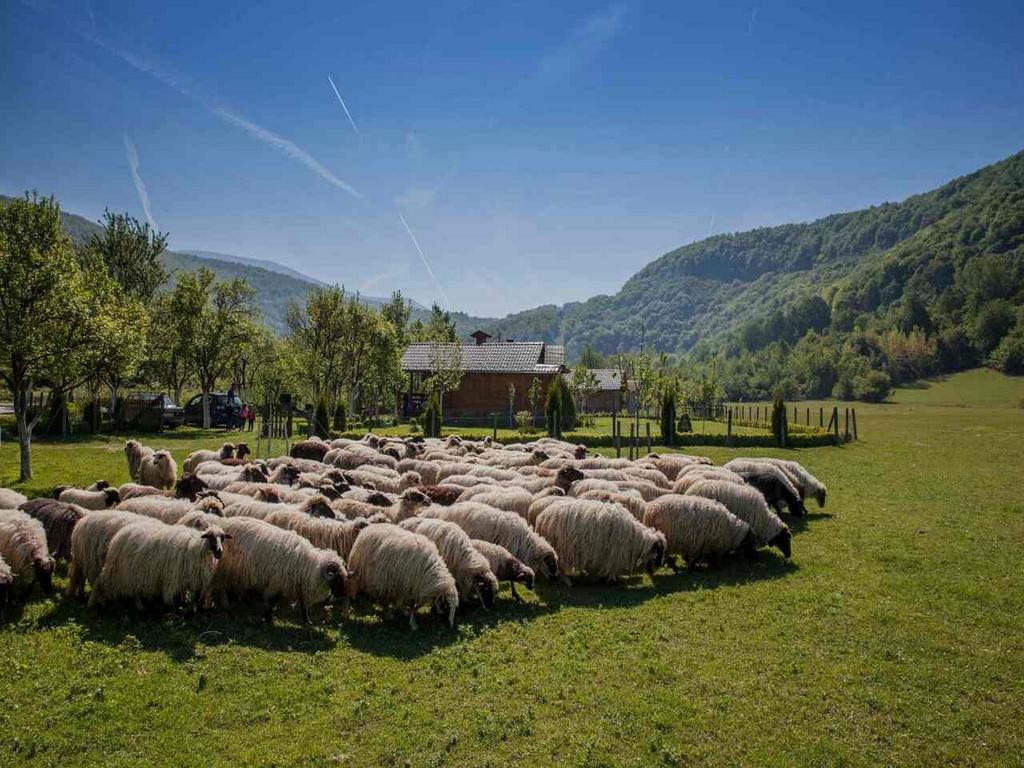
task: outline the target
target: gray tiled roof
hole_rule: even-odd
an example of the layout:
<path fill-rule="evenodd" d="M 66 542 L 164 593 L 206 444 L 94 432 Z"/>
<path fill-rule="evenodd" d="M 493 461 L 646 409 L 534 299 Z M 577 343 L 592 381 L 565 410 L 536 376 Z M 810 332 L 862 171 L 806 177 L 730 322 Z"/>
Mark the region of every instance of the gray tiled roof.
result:
<path fill-rule="evenodd" d="M 621 387 L 620 373 L 618 369 L 591 369 L 596 377 L 599 391 L 619 391 Z M 628 390 L 633 390 L 636 388 L 631 381 L 628 385 Z"/>
<path fill-rule="evenodd" d="M 465 372 L 555 373 L 564 359 L 564 350 L 559 347 L 545 347 L 544 342 L 494 342 L 480 345 L 461 345 L 463 368 Z M 430 370 L 430 357 L 431 343 L 413 343 L 408 346 L 402 358 L 402 370 L 408 372 L 425 372 Z M 545 352 L 545 363 L 539 363 L 542 352 Z M 551 357 L 555 358 L 558 362 L 552 362 Z M 552 355 L 552 350 L 559 351 Z"/>

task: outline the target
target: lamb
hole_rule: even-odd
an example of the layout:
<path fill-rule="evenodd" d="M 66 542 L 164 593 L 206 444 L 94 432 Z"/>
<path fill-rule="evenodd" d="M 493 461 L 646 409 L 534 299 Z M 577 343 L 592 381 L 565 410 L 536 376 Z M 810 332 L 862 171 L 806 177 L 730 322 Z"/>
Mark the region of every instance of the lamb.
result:
<path fill-rule="evenodd" d="M 128 464 L 129 474 L 132 480 L 137 481 L 139 478 L 139 473 L 143 459 L 151 455 L 154 451 L 153 449 L 142 445 L 138 440 L 130 439 L 125 442 L 124 451 Z"/>
<path fill-rule="evenodd" d="M 72 596 L 83 596 L 86 583 L 95 587 L 102 571 L 110 542 L 119 530 L 125 526 L 143 523 L 151 525 L 163 525 L 159 521 L 143 518 L 139 515 L 121 510 L 110 510 L 90 513 L 80 520 L 72 532 L 71 543 L 71 560 L 68 572 L 68 580 L 67 595 Z"/>
<path fill-rule="evenodd" d="M 445 520 L 456 523 L 472 538 L 477 538 L 503 546 L 523 562 L 536 571 L 543 569 L 548 578 L 553 579 L 558 577 L 558 556 L 550 543 L 531 529 L 525 520 L 514 513 L 496 509 L 475 501 L 457 503 L 450 507 L 433 507 L 422 512 L 420 516 Z"/>
<path fill-rule="evenodd" d="M 322 462 L 324 457 L 332 447 L 319 438 L 315 437 L 311 437 L 310 439 L 298 442 L 291 446 L 289 453 L 290 457 Z"/>
<path fill-rule="evenodd" d="M 826 486 L 798 462 L 789 460 L 773 458 L 766 458 L 761 460 L 778 466 L 788 475 L 791 481 L 796 487 L 802 499 L 809 496 L 815 499 L 819 507 L 825 507 L 827 492 Z"/>
<path fill-rule="evenodd" d="M 20 506 L 21 510 L 42 523 L 46 534 L 47 546 L 55 559 L 69 561 L 71 557 L 71 537 L 76 524 L 88 513 L 82 507 L 52 499 L 38 498 L 26 502 Z"/>
<path fill-rule="evenodd" d="M 465 601 L 472 595 L 476 595 L 486 609 L 492 608 L 498 588 L 497 578 L 491 571 L 488 561 L 473 545 L 468 535 L 456 524 L 441 520 L 412 517 L 400 523 L 401 528 L 426 537 L 434 543 L 455 581 L 460 601 Z"/>
<path fill-rule="evenodd" d="M 200 473 L 200 477 L 211 488 L 217 490 L 232 490 L 232 486 L 237 483 L 245 484 L 266 482 L 267 478 L 260 468 L 252 463 L 238 469 L 230 474 L 212 474 Z"/>
<path fill-rule="evenodd" d="M 0 509 L 17 509 L 28 500 L 24 495 L 10 489 L 4 488 L 0 488 Z"/>
<path fill-rule="evenodd" d="M 215 572 L 211 591 L 226 601 L 227 592 L 243 593 L 249 591 L 259 592 L 264 600 L 266 621 L 272 623 L 274 605 L 282 600 L 288 603 L 298 602 L 303 623 L 310 623 L 309 608 L 325 602 L 331 597 L 341 598 L 346 596 L 346 581 L 349 575 L 342 560 L 335 552 L 319 549 L 297 533 L 274 526 L 264 521 L 241 517 L 224 519 L 222 527 L 233 538 Z"/>
<path fill-rule="evenodd" d="M 185 472 L 195 472 L 198 467 L 204 463 L 209 462 L 215 462 L 233 457 L 235 446 L 231 443 L 224 443 L 219 451 L 205 450 L 198 450 L 191 453 L 185 460 L 183 467 Z"/>
<path fill-rule="evenodd" d="M 508 486 L 492 488 L 487 486 L 477 486 L 466 490 L 459 496 L 459 501 L 467 501 L 474 500 L 492 507 L 516 513 L 526 521 L 530 507 L 534 500 L 533 495 L 525 489 L 513 486 Z"/>
<path fill-rule="evenodd" d="M 117 489 L 109 488 L 99 491 L 87 491 L 83 489 L 63 487 L 58 487 L 56 498 L 60 501 L 76 505 L 87 510 L 102 510 L 111 508 L 117 505 L 121 499 Z"/>
<path fill-rule="evenodd" d="M 752 555 L 756 548 L 756 539 L 748 524 L 734 515 L 722 503 L 699 496 L 671 494 L 659 498 L 647 505 L 643 521 L 648 526 L 662 532 L 666 536 L 668 553 L 681 555 L 687 564 L 691 566 L 710 557 L 716 558 L 738 549 Z M 669 562 L 675 571 L 679 569 L 673 557 Z"/>
<path fill-rule="evenodd" d="M 48 551 L 45 529 L 39 521 L 20 511 L 12 510 L 0 510 L 0 561 L 4 561 L 12 574 L 12 581 L 27 582 L 30 586 L 32 581 L 38 583 L 44 594 L 48 596 L 52 594 L 52 576 L 55 563 Z"/>
<path fill-rule="evenodd" d="M 144 523 L 124 526 L 112 537 L 100 577 L 90 595 L 89 603 L 92 607 L 116 599 L 133 598 L 137 609 L 143 609 L 142 598 L 160 595 L 165 605 L 173 605 L 177 599 L 191 593 L 196 597 L 196 605 L 206 604 L 216 566 L 223 553 L 223 542 L 232 537 L 220 529 L 212 527 L 204 531 L 182 526 L 160 526 Z"/>
<path fill-rule="evenodd" d="M 193 511 L 198 510 L 205 513 L 222 516 L 224 505 L 220 498 L 210 497 L 200 499 L 194 502 L 187 499 L 169 499 L 157 496 L 151 496 L 132 499 L 122 502 L 117 506 L 118 510 L 127 511 L 171 525 L 178 523 L 183 517 Z"/>
<path fill-rule="evenodd" d="M 347 521 L 315 517 L 290 509 L 286 509 L 273 512 L 266 517 L 265 521 L 280 528 L 293 531 L 309 541 L 317 548 L 334 551 L 340 555 L 343 559 L 347 559 L 354 543 L 360 532 L 371 523 L 364 518 Z"/>
<path fill-rule="evenodd" d="M 535 526 L 538 534 L 549 540 L 558 553 L 560 563 L 566 571 L 611 580 L 644 567 L 650 574 L 663 564 L 667 543 L 664 535 L 638 522 L 622 505 L 577 499 L 564 499 L 550 506 L 538 516 Z"/>
<path fill-rule="evenodd" d="M 174 488 L 177 472 L 177 466 L 169 451 L 161 449 L 142 459 L 139 470 L 138 480 L 143 484 L 152 486 L 162 489 Z"/>
<path fill-rule="evenodd" d="M 725 468 L 737 473 L 748 483 L 759 490 L 765 498 L 768 504 L 778 510 L 783 503 L 791 513 L 797 516 L 803 516 L 805 512 L 801 497 L 798 491 L 782 468 L 770 463 L 758 460 L 734 459 L 726 464 Z"/>
<path fill-rule="evenodd" d="M 457 586 L 436 545 L 429 539 L 396 526 L 372 525 L 365 529 L 356 540 L 350 555 L 351 580 L 349 591 L 351 598 L 363 592 L 386 607 L 396 604 L 406 608 L 411 629 L 416 630 L 415 612 L 419 605 L 428 604 L 447 613 L 449 625 L 454 628 L 455 615 L 459 602 Z"/>
<path fill-rule="evenodd" d="M 628 510 L 638 522 L 643 522 L 647 504 L 639 494 L 633 491 L 625 492 L 615 492 L 603 490 L 593 490 L 581 494 L 576 498 L 619 504 Z"/>
<path fill-rule="evenodd" d="M 786 525 L 768 506 L 763 497 L 756 489 L 718 480 L 704 480 L 690 488 L 686 495 L 700 496 L 718 501 L 726 506 L 730 512 L 747 523 L 759 541 L 770 546 L 776 546 L 787 559 L 791 556 L 791 533 Z"/>
<path fill-rule="evenodd" d="M 534 588 L 535 575 L 533 570 L 521 562 L 506 549 L 500 545 L 478 539 L 470 539 L 473 545 L 487 560 L 491 571 L 498 581 L 509 581 L 512 595 L 517 602 L 524 602 L 516 590 L 516 582 L 523 583 L 529 590 Z"/>

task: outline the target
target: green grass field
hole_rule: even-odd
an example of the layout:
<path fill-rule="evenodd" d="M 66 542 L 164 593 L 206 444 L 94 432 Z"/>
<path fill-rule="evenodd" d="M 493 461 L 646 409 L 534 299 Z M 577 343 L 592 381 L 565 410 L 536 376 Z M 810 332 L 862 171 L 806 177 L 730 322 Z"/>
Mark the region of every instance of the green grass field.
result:
<path fill-rule="evenodd" d="M 98 617 L 75 601 L 34 599 L 0 634 L 0 766 L 412 765 L 731 766 L 1024 765 L 1024 492 L 1020 481 L 1024 458 L 1024 381 L 977 370 L 894 395 L 892 404 L 858 407 L 861 441 L 839 448 L 743 452 L 792 455 L 829 483 L 829 504 L 795 525 L 794 558 L 789 564 L 766 550 L 758 562 L 730 561 L 717 570 L 638 578 L 622 587 L 541 585 L 524 607 L 502 599 L 494 612 L 468 612 L 454 632 L 429 619 L 412 635 L 404 622 L 363 613 L 343 623 L 333 613 L 308 630 L 287 613 L 269 630 L 251 608 L 186 620 L 172 615 L 140 616 L 128 608 Z M 37 446 L 35 490 L 102 477 L 126 479 L 120 440 Z M 216 445 L 222 436 L 182 433 L 167 441 L 179 459 L 197 444 Z M 0 482 L 9 483 L 16 468 L 15 444 L 0 446 Z M 710 447 L 700 451 L 721 462 L 737 452 Z"/>

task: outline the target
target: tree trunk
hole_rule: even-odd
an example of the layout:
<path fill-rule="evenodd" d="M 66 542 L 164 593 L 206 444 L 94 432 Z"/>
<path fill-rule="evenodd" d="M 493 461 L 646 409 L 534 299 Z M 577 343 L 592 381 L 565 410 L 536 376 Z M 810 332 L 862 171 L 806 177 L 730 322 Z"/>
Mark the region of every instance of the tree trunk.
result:
<path fill-rule="evenodd" d="M 29 424 L 26 399 L 31 397 L 30 393 L 22 391 L 14 394 L 20 454 L 20 482 L 24 482 L 32 478 L 31 461 L 31 431 Z"/>
<path fill-rule="evenodd" d="M 203 425 L 203 429 L 209 429 L 211 420 L 210 416 L 209 399 L 209 395 L 212 388 L 204 384 L 202 388 L 202 403 Z"/>

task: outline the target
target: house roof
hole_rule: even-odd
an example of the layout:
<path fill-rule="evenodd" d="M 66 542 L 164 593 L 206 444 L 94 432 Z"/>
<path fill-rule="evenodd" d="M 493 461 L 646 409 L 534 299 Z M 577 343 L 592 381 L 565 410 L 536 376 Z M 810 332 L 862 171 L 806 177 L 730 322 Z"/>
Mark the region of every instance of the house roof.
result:
<path fill-rule="evenodd" d="M 552 374 L 559 371 L 564 360 L 564 348 L 548 345 L 543 342 L 488 342 L 481 344 L 450 344 L 446 346 L 461 346 L 463 368 L 464 372 Z M 434 344 L 427 342 L 420 342 L 408 345 L 402 358 L 402 370 L 406 372 L 430 372 L 430 352 Z"/>
<path fill-rule="evenodd" d="M 590 369 L 597 379 L 598 391 L 617 391 L 621 390 L 621 375 L 619 369 Z M 635 389 L 633 382 L 628 382 L 627 388 L 631 391 Z"/>

